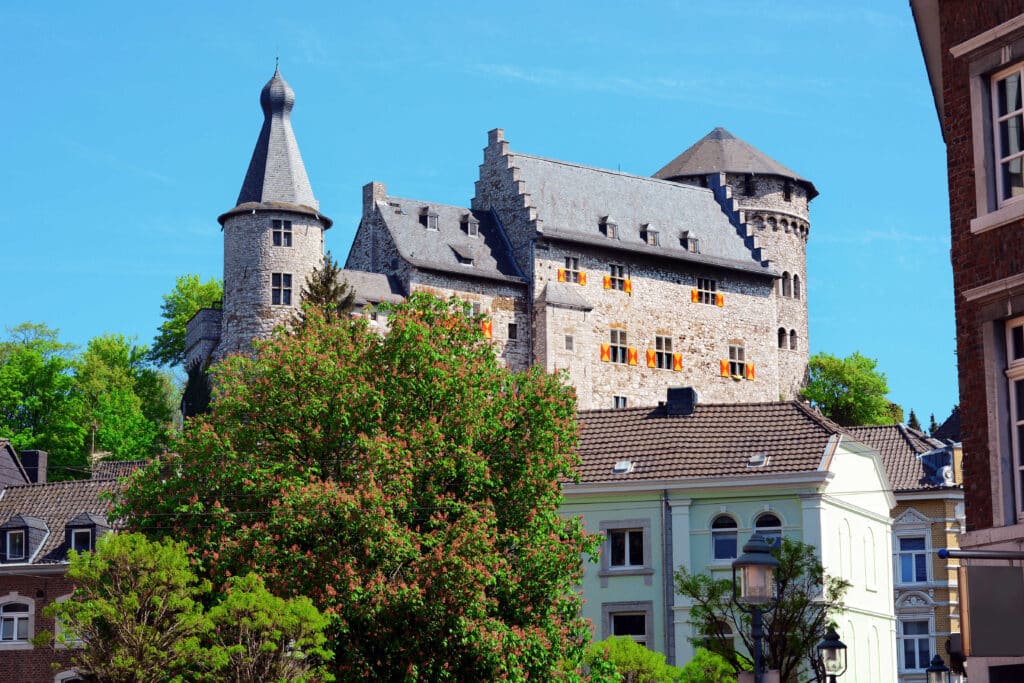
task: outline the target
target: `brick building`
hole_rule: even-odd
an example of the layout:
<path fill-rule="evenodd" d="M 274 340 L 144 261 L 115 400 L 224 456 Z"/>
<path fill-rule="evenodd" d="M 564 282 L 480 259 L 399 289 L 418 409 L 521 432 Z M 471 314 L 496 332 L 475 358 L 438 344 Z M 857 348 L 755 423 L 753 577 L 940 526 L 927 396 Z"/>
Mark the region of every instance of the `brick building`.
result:
<path fill-rule="evenodd" d="M 910 0 L 947 151 L 951 228 L 951 258 L 953 267 L 967 532 L 959 539 L 963 551 L 1018 552 L 1024 543 L 1024 139 L 1020 136 L 1024 125 L 1021 82 L 1024 71 L 1024 1 Z M 997 562 L 1002 606 L 1010 610 L 977 622 L 976 626 L 996 629 L 984 638 L 973 638 L 976 652 L 968 652 L 967 672 L 972 682 L 1024 681 L 1024 638 L 1019 638 L 1018 617 L 1024 609 L 1024 586 L 1019 559 L 965 559 L 965 563 L 981 567 Z M 1018 634 L 1004 643 L 1001 634 Z"/>
<path fill-rule="evenodd" d="M 540 364 L 550 371 L 564 370 L 576 388 L 581 409 L 657 404 L 668 386 L 694 386 L 706 402 L 764 401 L 795 397 L 804 380 L 808 355 L 806 243 L 809 232 L 808 205 L 817 193 L 813 184 L 719 127 L 649 178 L 513 152 L 501 129 L 491 130 L 471 205 L 462 207 L 390 195 L 382 182 L 363 187 L 363 215 L 344 267 L 366 311 L 419 290 L 464 300 L 483 316 L 497 354 L 511 369 Z M 189 322 L 186 367 L 190 368 L 245 348 L 293 316 L 307 275 L 322 261 L 324 232 L 332 223 L 319 212 L 289 120 L 295 96 L 277 71 L 260 94 L 265 119 L 236 206 L 218 218 L 224 229 L 224 301 L 221 309 L 202 310 Z"/>

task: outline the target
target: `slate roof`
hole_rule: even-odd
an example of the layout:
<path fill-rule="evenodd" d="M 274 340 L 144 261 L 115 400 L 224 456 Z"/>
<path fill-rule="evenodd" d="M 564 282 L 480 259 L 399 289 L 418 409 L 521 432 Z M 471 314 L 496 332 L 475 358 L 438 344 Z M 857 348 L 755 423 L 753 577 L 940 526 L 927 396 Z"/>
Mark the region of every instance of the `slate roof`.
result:
<path fill-rule="evenodd" d="M 891 425 L 848 427 L 846 428 L 855 439 L 880 452 L 893 492 L 904 492 L 937 488 L 926 483 L 924 468 L 917 456 L 944 446 L 942 442 L 923 433 L 901 424 Z"/>
<path fill-rule="evenodd" d="M 950 415 L 938 428 L 933 435 L 935 439 L 946 440 L 954 442 L 961 442 L 961 423 L 959 406 L 955 406 Z"/>
<path fill-rule="evenodd" d="M 655 178 L 670 179 L 684 177 L 702 176 L 720 172 L 740 174 L 773 175 L 791 179 L 807 186 L 810 200 L 819 194 L 812 183 L 723 128 L 717 127 L 654 174 Z"/>
<path fill-rule="evenodd" d="M 399 283 L 385 274 L 346 269 L 341 269 L 339 278 L 348 284 L 355 293 L 355 305 L 378 304 L 383 302 L 390 303 L 400 303 L 406 299 Z"/>
<path fill-rule="evenodd" d="M 8 439 L 0 439 L 0 489 L 7 485 L 27 484 L 30 480 L 19 459 L 14 448 L 10 443 Z"/>
<path fill-rule="evenodd" d="M 238 208 L 248 205 L 269 205 L 276 203 L 318 210 L 319 206 L 314 196 L 291 125 L 290 116 L 295 100 L 294 91 L 282 77 L 279 70 L 275 70 L 273 76 L 261 91 L 260 104 L 265 117 L 236 203 Z"/>
<path fill-rule="evenodd" d="M 514 283 L 525 283 L 525 279 L 519 271 L 512 257 L 511 249 L 498 225 L 489 212 L 472 210 L 467 208 L 389 196 L 377 203 L 377 207 L 402 258 L 415 267 L 473 278 L 483 278 Z M 479 234 L 471 237 L 464 228 L 464 218 L 471 215 L 479 224 Z M 424 212 L 437 215 L 437 231 L 426 228 Z M 472 265 L 460 263 L 459 257 L 472 259 Z"/>
<path fill-rule="evenodd" d="M 594 306 L 589 301 L 580 291 L 582 288 L 575 284 L 552 282 L 546 282 L 538 302 L 559 307 L 585 311 L 593 310 Z"/>
<path fill-rule="evenodd" d="M 751 249 L 709 189 L 518 153 L 509 152 L 508 163 L 518 169 L 518 176 L 541 225 L 542 237 L 587 244 L 611 249 L 632 251 L 650 256 L 730 267 L 774 277 L 774 271 L 755 258 Z M 699 240 L 700 253 L 689 252 L 680 241 L 684 231 Z M 601 220 L 606 218 L 617 225 L 617 238 L 611 239 L 600 231 Z M 647 244 L 639 234 L 645 226 L 658 233 L 660 242 L 657 246 Z"/>
<path fill-rule="evenodd" d="M 66 558 L 65 526 L 72 520 L 84 513 L 108 519 L 110 502 L 100 498 L 101 493 L 115 491 L 118 485 L 116 479 L 90 479 L 11 486 L 0 491 L 0 525 L 19 515 L 37 518 L 46 524 L 48 533 L 41 549 L 34 555 L 33 564 L 48 564 L 64 562 Z"/>
<path fill-rule="evenodd" d="M 784 402 L 733 404 L 698 404 L 690 416 L 666 416 L 665 407 L 581 411 L 578 416 L 581 430 L 579 450 L 582 460 L 580 471 L 582 483 L 734 476 L 749 477 L 818 471 L 831 436 L 846 436 L 842 428 L 798 402 Z M 622 460 L 631 460 L 636 468 L 630 474 L 613 474 L 613 465 Z M 750 468 L 748 462 L 763 455 L 768 455 L 767 465 Z"/>
<path fill-rule="evenodd" d="M 148 465 L 149 460 L 118 461 L 112 460 L 105 460 L 94 463 L 91 476 L 94 479 L 118 479 L 127 477 Z"/>

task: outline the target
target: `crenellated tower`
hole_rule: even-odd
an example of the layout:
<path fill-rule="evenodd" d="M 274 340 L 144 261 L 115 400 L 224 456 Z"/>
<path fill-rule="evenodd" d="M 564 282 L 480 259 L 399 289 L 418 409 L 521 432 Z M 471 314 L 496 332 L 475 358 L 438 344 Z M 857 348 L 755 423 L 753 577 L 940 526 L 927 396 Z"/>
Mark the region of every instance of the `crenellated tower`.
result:
<path fill-rule="evenodd" d="M 805 379 L 809 345 L 807 305 L 807 265 L 806 250 L 809 233 L 809 203 L 818 194 L 813 184 L 719 126 L 654 174 L 656 178 L 707 188 L 722 174 L 741 215 L 746 234 L 780 275 L 775 287 L 776 329 L 772 330 L 779 354 L 780 388 L 781 398 L 795 398 Z"/>
<path fill-rule="evenodd" d="M 219 217 L 224 237 L 224 293 L 221 338 L 215 354 L 219 357 L 248 350 L 253 339 L 267 337 L 274 328 L 291 320 L 300 303 L 300 294 L 308 274 L 322 263 L 324 252 L 324 231 L 331 227 L 332 220 L 320 214 L 291 125 L 290 116 L 295 100 L 293 90 L 282 77 L 278 69 L 262 90 L 260 100 L 264 121 L 235 207 Z"/>

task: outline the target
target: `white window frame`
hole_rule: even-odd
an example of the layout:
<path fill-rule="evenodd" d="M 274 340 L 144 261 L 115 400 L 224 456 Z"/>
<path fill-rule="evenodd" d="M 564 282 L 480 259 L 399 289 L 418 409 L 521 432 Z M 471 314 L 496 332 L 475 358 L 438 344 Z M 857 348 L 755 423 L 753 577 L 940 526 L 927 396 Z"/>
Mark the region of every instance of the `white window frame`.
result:
<path fill-rule="evenodd" d="M 934 619 L 932 615 L 915 614 L 897 617 L 897 654 L 900 673 L 921 673 L 929 666 L 929 661 L 923 662 L 923 667 L 907 668 L 904 645 L 905 640 L 912 639 L 916 642 L 927 639 L 928 645 L 928 660 L 936 653 L 934 633 Z M 908 622 L 923 622 L 927 624 L 927 633 L 908 636 L 904 636 L 904 625 Z M 919 653 L 919 649 L 915 647 L 915 656 Z"/>
<path fill-rule="evenodd" d="M 5 556 L 6 561 L 11 562 L 22 560 L 26 560 L 28 555 L 28 535 L 26 529 L 15 529 L 6 531 L 5 546 Z M 12 538 L 20 536 L 21 542 L 21 554 L 16 556 L 12 554 L 11 550 L 12 546 Z"/>
<path fill-rule="evenodd" d="M 895 553 L 894 580 L 897 586 L 920 586 L 930 584 L 932 571 L 930 559 L 932 551 L 928 530 L 907 530 L 894 535 Z M 911 573 L 916 578 L 917 557 L 924 557 L 925 577 L 922 581 L 915 578 L 904 580 L 902 569 L 904 556 L 911 558 Z M 901 547 L 901 541 L 909 539 L 922 539 L 925 547 L 921 549 L 904 550 Z"/>
<path fill-rule="evenodd" d="M 636 518 L 634 519 L 602 520 L 599 524 L 599 531 L 605 537 L 601 549 L 599 573 L 601 588 L 608 587 L 609 578 L 615 576 L 644 576 L 644 585 L 651 586 L 654 574 L 652 549 L 651 518 Z M 617 532 L 636 533 L 641 534 L 642 544 L 642 564 L 613 565 L 611 555 L 612 534 Z M 627 538 L 627 563 L 628 561 L 628 536 Z"/>
<path fill-rule="evenodd" d="M 71 528 L 71 548 L 79 552 L 83 551 L 77 547 L 76 536 L 82 535 L 84 534 L 87 538 L 85 550 L 87 552 L 92 552 L 94 545 L 94 531 L 90 528 Z"/>
<path fill-rule="evenodd" d="M 1009 410 L 1008 419 L 1014 476 L 1014 484 L 1016 515 L 1018 522 L 1024 521 L 1024 404 L 1024 331 L 1024 315 L 1007 321 L 1005 325 L 1005 344 L 1007 367 L 1005 371 L 1009 401 Z M 1015 346 L 1014 337 L 1019 332 L 1021 344 L 1021 357 L 1015 358 Z M 1021 388 L 1021 396 L 1018 398 L 1017 386 Z"/>
<path fill-rule="evenodd" d="M 0 599 L 0 651 L 7 650 L 33 649 L 32 640 L 34 636 L 35 618 L 35 601 L 29 597 L 12 592 Z M 3 611 L 6 606 L 14 604 L 26 605 L 27 609 L 24 613 L 20 612 L 11 612 L 19 616 L 7 617 Z M 12 623 L 12 632 L 15 637 L 7 640 L 3 639 L 3 632 L 4 622 L 9 619 Z M 26 639 L 20 639 L 16 638 L 18 625 L 23 619 L 26 623 Z"/>
<path fill-rule="evenodd" d="M 1020 151 L 1012 153 L 1004 157 L 1001 152 L 1002 143 L 1000 123 L 1016 119 L 1021 125 L 1021 142 L 1024 143 L 1024 98 L 1022 97 L 1021 106 L 1001 115 L 998 110 L 998 84 L 1015 75 L 1018 79 L 1018 91 L 1024 90 L 1024 62 L 1020 62 L 995 73 L 989 79 L 989 98 L 991 117 L 993 169 L 996 205 L 1001 208 L 1024 199 L 1024 190 L 1019 194 L 1004 198 L 1003 176 L 1002 171 L 1004 164 L 1016 161 L 1024 165 L 1024 144 Z"/>

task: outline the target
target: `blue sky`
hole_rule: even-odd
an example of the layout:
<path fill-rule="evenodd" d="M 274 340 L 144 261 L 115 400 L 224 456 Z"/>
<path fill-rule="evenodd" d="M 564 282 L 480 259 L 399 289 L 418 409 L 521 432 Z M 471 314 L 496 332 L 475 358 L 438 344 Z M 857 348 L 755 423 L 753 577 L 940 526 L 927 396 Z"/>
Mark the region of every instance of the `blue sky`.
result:
<path fill-rule="evenodd" d="M 383 181 L 395 195 L 468 205 L 489 128 L 503 127 L 513 150 L 648 176 L 716 126 L 723 126 L 815 183 L 821 195 L 812 202 L 808 266 L 811 350 L 845 355 L 857 350 L 880 361 L 896 403 L 941 421 L 958 400 L 944 149 L 909 8 L 905 2 L 772 1 L 688 2 L 522 2 L 512 3 L 448 2 L 368 3 L 120 3 L 4 3 L 0 8 L 6 98 L 0 117 L 3 264 L 7 294 L 0 305 L 0 325 L 45 321 L 77 345 L 103 332 L 120 332 L 150 343 L 158 326 L 161 298 L 179 274 L 221 275 L 222 243 L 216 216 L 233 206 L 261 123 L 258 95 L 280 54 L 282 73 L 296 91 L 294 127 L 320 208 L 335 221 L 326 245 L 343 261 L 358 222 L 362 184 Z"/>

